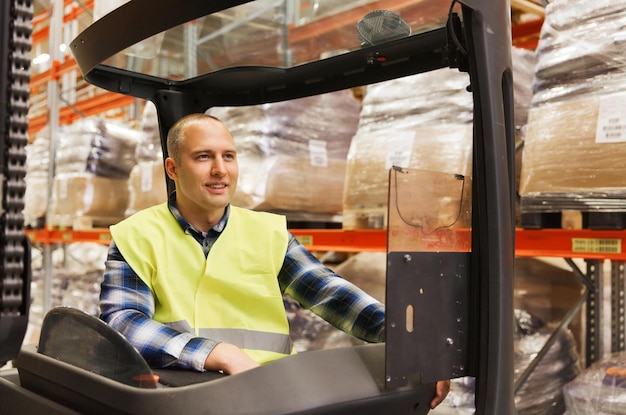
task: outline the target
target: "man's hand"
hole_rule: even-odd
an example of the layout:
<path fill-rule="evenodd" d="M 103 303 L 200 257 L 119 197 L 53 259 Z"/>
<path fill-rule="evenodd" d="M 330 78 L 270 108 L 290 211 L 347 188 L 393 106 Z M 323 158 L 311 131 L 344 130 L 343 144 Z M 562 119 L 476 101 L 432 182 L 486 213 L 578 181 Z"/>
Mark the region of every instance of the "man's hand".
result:
<path fill-rule="evenodd" d="M 258 367 L 259 364 L 246 355 L 243 351 L 236 346 L 228 343 L 219 343 L 214 348 L 206 359 L 204 366 L 206 370 L 216 371 L 220 370 L 229 375 L 233 375 L 239 373 Z"/>
<path fill-rule="evenodd" d="M 441 403 L 445 398 L 448 394 L 450 390 L 450 380 L 444 380 L 442 381 L 438 381 L 436 385 L 435 397 L 431 400 L 430 407 L 432 410 Z"/>

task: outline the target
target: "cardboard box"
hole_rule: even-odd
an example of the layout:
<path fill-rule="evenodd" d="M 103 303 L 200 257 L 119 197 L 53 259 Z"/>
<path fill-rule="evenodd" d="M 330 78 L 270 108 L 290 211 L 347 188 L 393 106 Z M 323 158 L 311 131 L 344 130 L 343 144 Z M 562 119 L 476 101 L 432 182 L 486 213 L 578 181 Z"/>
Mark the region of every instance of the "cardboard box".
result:
<path fill-rule="evenodd" d="M 444 126 L 396 131 L 386 130 L 357 134 L 353 139 L 348 158 L 343 203 L 343 229 L 376 228 L 386 227 L 387 215 L 389 179 L 389 170 L 393 164 L 412 169 L 463 175 L 471 182 L 472 150 L 472 126 L 467 124 L 453 125 L 448 124 Z M 463 211 L 469 211 L 471 206 L 471 183 L 467 187 L 467 196 L 463 198 Z M 458 192 L 456 188 L 450 192 Z"/>
<path fill-rule="evenodd" d="M 138 164 L 132 169 L 128 183 L 129 189 L 129 199 L 128 208 L 125 216 L 129 216 L 141 210 L 167 201 L 167 191 L 166 178 L 163 163 L 159 161 L 157 162 L 143 162 Z"/>
<path fill-rule="evenodd" d="M 599 193 L 619 195 L 626 194 L 626 165 L 623 161 L 626 157 L 626 142 L 597 142 L 596 137 L 596 129 L 598 121 L 600 97 L 587 95 L 579 99 L 550 103 L 535 107 L 530 110 L 523 154 L 523 160 L 520 183 L 520 196 L 525 197 L 539 197 L 543 194 L 558 194 L 573 198 L 593 193 Z"/>
<path fill-rule="evenodd" d="M 124 218 L 129 199 L 128 179 L 113 179 L 98 177 L 88 173 L 72 174 L 58 175 L 54 178 L 52 196 L 47 222 L 52 226 L 72 227 L 77 228 L 104 227 L 115 223 Z"/>

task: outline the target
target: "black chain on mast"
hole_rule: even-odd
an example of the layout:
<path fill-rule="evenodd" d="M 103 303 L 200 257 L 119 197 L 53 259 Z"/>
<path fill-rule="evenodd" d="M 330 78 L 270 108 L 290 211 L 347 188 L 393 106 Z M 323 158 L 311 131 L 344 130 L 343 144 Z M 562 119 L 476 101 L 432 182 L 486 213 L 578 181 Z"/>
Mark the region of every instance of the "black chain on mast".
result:
<path fill-rule="evenodd" d="M 32 37 L 33 2 L 28 0 L 10 0 L 1 2 L 0 53 L 0 156 L 2 187 L 2 205 L 0 211 L 0 366 L 20 347 L 27 323 L 30 288 L 30 250 L 28 241 L 24 234 L 24 219 L 23 215 L 25 188 L 26 160 L 26 146 L 28 142 L 28 118 L 30 87 L 29 89 Z"/>

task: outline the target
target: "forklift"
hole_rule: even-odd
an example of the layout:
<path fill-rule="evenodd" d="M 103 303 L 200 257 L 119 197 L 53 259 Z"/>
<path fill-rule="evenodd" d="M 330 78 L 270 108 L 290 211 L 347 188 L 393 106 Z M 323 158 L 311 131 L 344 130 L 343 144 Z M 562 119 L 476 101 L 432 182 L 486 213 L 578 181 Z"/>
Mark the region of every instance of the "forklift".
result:
<path fill-rule="evenodd" d="M 30 245 L 23 231 L 25 149 L 28 139 L 28 109 L 32 0 L 2 1 L 0 99 L 3 184 L 0 236 L 1 273 L 0 278 L 0 366 L 10 361 L 14 368 L 0 377 L 1 413 L 92 414 L 303 414 L 426 415 L 437 380 L 474 377 L 476 414 L 515 415 L 513 375 L 513 281 L 515 224 L 514 163 L 515 158 L 510 8 L 508 1 L 450 0 L 343 2 L 344 21 L 355 23 L 350 27 L 338 24 L 346 42 L 333 46 L 333 53 L 310 56 L 294 47 L 297 40 L 289 37 L 274 56 L 224 52 L 220 57 L 207 52 L 227 29 L 251 23 L 267 1 L 225 0 L 131 0 L 92 23 L 69 46 L 86 81 L 104 89 L 153 102 L 156 106 L 163 154 L 167 158 L 165 140 L 168 130 L 180 117 L 222 106 L 244 106 L 280 102 L 362 86 L 445 68 L 468 73 L 467 93 L 473 96 L 473 141 L 471 181 L 460 175 L 417 171 L 396 166 L 389 170 L 389 205 L 387 229 L 386 343 L 302 352 L 237 375 L 175 387 L 160 384 L 143 358 L 123 337 L 94 316 L 68 307 L 53 308 L 45 316 L 38 345 L 22 344 L 28 321 L 30 294 Z M 438 196 L 424 193 L 419 186 L 426 178 L 458 184 L 459 193 L 446 199 L 461 204 L 465 183 L 471 183 L 471 223 L 432 228 L 416 223 L 418 205 L 433 203 Z M 198 22 L 222 22 L 198 44 Z M 145 44 L 157 46 L 157 54 L 184 62 L 164 64 L 146 53 Z M 282 23 L 271 30 L 284 35 L 290 28 Z M 318 25 L 318 47 L 327 30 Z M 276 7 L 285 12 L 293 2 L 287 1 Z M 414 18 L 420 14 L 438 19 Z"/>

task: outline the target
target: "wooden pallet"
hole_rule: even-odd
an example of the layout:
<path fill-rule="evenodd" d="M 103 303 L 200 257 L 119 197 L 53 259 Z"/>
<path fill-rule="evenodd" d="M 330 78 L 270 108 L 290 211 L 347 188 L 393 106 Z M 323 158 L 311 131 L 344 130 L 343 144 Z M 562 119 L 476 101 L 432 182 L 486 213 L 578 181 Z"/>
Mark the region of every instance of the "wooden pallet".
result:
<path fill-rule="evenodd" d="M 120 221 L 125 217 L 108 217 L 92 216 L 82 215 L 84 216 L 66 217 L 52 217 L 47 225 L 54 228 L 70 228 L 74 230 L 91 230 L 101 228 L 106 228 Z"/>
<path fill-rule="evenodd" d="M 619 230 L 626 229 L 626 212 L 608 212 L 598 211 L 594 212 L 570 210 L 564 210 L 556 212 L 520 212 L 520 227 L 526 229 L 545 229 L 549 228 L 572 229 Z"/>
<path fill-rule="evenodd" d="M 624 192 L 614 191 L 610 193 L 606 192 L 553 193 L 522 195 L 520 201 L 520 227 L 530 229 L 554 228 L 575 229 L 619 230 L 626 229 L 626 188 Z"/>
<path fill-rule="evenodd" d="M 343 215 L 343 223 L 342 228 L 345 230 L 368 229 L 382 229 L 387 227 L 388 214 L 387 207 L 378 207 L 380 208 L 354 209 L 350 210 L 344 208 Z"/>

